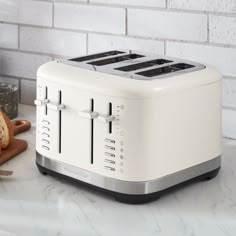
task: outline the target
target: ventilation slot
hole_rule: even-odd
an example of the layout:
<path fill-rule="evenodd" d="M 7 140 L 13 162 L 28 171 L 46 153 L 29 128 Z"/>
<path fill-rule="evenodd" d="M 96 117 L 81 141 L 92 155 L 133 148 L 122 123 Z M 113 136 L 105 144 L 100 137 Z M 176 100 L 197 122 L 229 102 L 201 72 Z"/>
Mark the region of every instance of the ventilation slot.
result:
<path fill-rule="evenodd" d="M 62 136 L 61 131 L 62 126 L 61 128 L 62 120 L 62 112 L 60 109 L 59 114 L 59 153 L 61 153 L 61 134 Z M 59 104 L 62 104 L 62 94 L 60 90 L 59 93 Z"/>
<path fill-rule="evenodd" d="M 162 67 L 154 69 L 148 70 L 141 72 L 135 74 L 141 75 L 146 77 L 150 77 L 159 76 L 165 74 L 171 73 L 182 70 L 188 69 L 194 67 L 193 65 L 182 63 L 177 63 L 179 64 L 169 65 L 171 66 Z"/>
<path fill-rule="evenodd" d="M 125 52 L 117 51 L 107 51 L 109 52 L 100 53 L 86 56 L 82 57 L 74 58 L 69 60 L 72 61 L 81 62 L 91 60 L 100 58 L 114 55 L 122 54 Z"/>
<path fill-rule="evenodd" d="M 94 159 L 93 161 L 94 153 L 94 119 L 91 119 L 91 148 L 90 146 L 91 154 L 91 159 L 90 161 L 92 165 L 94 161 Z M 94 99 L 91 99 L 91 110 L 93 113 L 94 109 Z"/>
<path fill-rule="evenodd" d="M 97 66 L 102 66 L 106 65 L 120 62 L 128 60 L 136 59 L 137 58 L 144 57 L 143 55 L 135 54 L 131 54 L 127 55 L 116 57 L 111 58 L 97 61 L 94 61 L 87 64 L 89 64 Z"/>
<path fill-rule="evenodd" d="M 161 65 L 163 64 L 172 62 L 172 61 L 164 59 L 155 59 L 157 60 L 153 60 L 140 63 L 127 66 L 116 68 L 114 69 L 117 70 L 128 72 L 136 70 L 142 69 L 153 66 L 157 65 Z"/>

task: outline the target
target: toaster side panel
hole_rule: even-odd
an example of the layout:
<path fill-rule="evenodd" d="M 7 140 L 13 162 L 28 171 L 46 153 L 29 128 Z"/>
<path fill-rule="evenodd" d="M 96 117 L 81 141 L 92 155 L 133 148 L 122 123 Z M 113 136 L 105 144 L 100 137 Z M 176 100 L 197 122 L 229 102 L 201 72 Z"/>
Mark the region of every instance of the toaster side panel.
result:
<path fill-rule="evenodd" d="M 155 179 L 170 175 L 213 159 L 221 155 L 221 81 L 203 86 L 190 89 L 166 95 L 165 94 L 156 99 L 143 101 L 141 111 L 143 123 L 139 126 L 141 135 L 139 154 L 139 159 L 143 159 L 143 166 L 146 168 L 145 173 L 141 171 L 143 180 L 148 180 Z"/>

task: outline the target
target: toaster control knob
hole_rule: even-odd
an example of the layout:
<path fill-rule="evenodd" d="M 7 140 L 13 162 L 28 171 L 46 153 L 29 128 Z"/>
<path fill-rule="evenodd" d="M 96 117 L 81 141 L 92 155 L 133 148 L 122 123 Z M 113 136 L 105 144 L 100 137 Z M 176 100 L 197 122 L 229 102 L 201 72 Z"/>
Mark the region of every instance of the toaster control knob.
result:
<path fill-rule="evenodd" d="M 96 112 L 91 111 L 87 110 L 83 110 L 85 111 L 80 111 L 79 113 L 80 117 L 88 119 L 93 119 L 97 117 L 98 115 L 98 113 Z"/>
<path fill-rule="evenodd" d="M 47 108 L 52 110 L 59 111 L 63 110 L 65 107 L 66 106 L 62 104 L 52 103 L 48 103 L 47 106 Z"/>
<path fill-rule="evenodd" d="M 36 106 L 42 106 L 46 105 L 49 101 L 48 99 L 44 99 L 42 100 L 36 99 L 34 102 Z"/>
<path fill-rule="evenodd" d="M 98 121 L 103 122 L 101 123 L 106 123 L 111 122 L 116 119 L 115 118 L 113 115 L 99 115 L 98 117 Z"/>

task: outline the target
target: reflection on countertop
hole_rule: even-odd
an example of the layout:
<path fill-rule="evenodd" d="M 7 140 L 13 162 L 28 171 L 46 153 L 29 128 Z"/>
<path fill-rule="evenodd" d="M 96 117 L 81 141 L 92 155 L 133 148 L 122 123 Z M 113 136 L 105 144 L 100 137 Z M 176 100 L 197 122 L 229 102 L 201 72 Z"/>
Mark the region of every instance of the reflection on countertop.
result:
<path fill-rule="evenodd" d="M 210 181 L 195 183 L 168 194 L 154 202 L 141 205 L 129 205 L 116 202 L 113 198 L 88 188 L 67 182 L 48 176 L 44 176 L 39 173 L 35 164 L 35 107 L 20 105 L 19 118 L 32 120 L 32 130 L 17 137 L 27 140 L 29 144 L 28 150 L 0 167 L 0 169 L 14 170 L 14 177 L 0 178 L 0 236 L 43 236 L 65 235 L 70 236 L 114 236 L 128 235 L 143 236 L 153 235 L 164 236 L 190 236 L 201 236 L 208 235 L 221 236 L 225 235 L 232 236 L 236 235 L 236 140 L 223 139 L 223 149 L 222 168 L 218 176 Z"/>

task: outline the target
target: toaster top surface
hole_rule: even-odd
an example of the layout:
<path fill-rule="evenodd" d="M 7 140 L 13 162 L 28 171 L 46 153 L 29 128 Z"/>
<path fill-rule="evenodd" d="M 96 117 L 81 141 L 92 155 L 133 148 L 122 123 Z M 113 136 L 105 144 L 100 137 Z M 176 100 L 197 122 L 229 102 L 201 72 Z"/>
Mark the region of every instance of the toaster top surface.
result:
<path fill-rule="evenodd" d="M 190 61 L 155 55 L 151 56 L 144 53 L 129 51 L 127 52 L 120 50 L 118 51 L 110 51 L 74 58 L 67 60 L 58 60 L 46 63 L 39 68 L 37 72 L 37 81 L 40 83 L 51 83 L 55 85 L 69 86 L 85 92 L 101 94 L 103 95 L 131 99 L 143 99 L 156 97 L 170 92 L 207 85 L 221 81 L 221 75 L 215 68 L 208 65 L 204 65 Z"/>
<path fill-rule="evenodd" d="M 85 56 L 59 61 L 60 62 L 69 65 L 89 70 L 94 71 L 105 73 L 136 80 L 150 80 L 163 79 L 178 75 L 184 74 L 200 70 L 205 68 L 205 66 L 201 64 L 195 62 L 178 59 L 159 55 L 148 55 L 145 53 L 136 52 L 129 50 L 130 51 L 118 50 L 113 50 Z"/>

